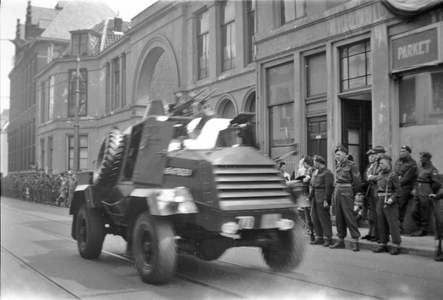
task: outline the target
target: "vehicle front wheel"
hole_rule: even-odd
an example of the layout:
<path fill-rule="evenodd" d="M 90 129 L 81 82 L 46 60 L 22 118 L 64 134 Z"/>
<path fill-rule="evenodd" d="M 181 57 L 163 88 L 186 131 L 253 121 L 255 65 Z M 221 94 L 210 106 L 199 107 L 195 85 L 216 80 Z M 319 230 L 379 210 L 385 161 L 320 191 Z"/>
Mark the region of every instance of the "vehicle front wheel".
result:
<path fill-rule="evenodd" d="M 301 262 L 304 256 L 306 246 L 301 227 L 296 225 L 292 229 L 285 231 L 279 231 L 275 232 L 278 243 L 274 244 L 262 248 L 263 257 L 268 266 L 275 271 L 282 272 L 287 272 L 296 268 Z"/>
<path fill-rule="evenodd" d="M 100 254 L 102 249 L 103 242 L 105 237 L 105 232 L 102 218 L 100 212 L 96 210 L 92 209 L 88 209 L 84 203 L 80 208 L 77 215 L 76 222 L 76 238 L 79 252 L 82 257 L 86 259 L 93 259 L 97 258 Z"/>
<path fill-rule="evenodd" d="M 175 271 L 177 258 L 177 247 L 174 239 L 175 235 L 171 222 L 167 219 L 163 217 L 153 216 L 147 212 L 143 212 L 138 218 L 134 227 L 133 240 L 133 255 L 135 262 L 136 268 L 142 280 L 147 283 L 154 284 L 158 284 L 165 283 L 172 276 Z"/>

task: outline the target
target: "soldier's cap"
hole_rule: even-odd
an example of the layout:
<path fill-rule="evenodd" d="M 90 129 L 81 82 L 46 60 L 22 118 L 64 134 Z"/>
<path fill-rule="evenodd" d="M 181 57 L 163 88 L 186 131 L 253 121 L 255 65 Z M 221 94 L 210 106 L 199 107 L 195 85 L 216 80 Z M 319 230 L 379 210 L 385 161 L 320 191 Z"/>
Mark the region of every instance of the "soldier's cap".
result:
<path fill-rule="evenodd" d="M 403 149 L 409 152 L 410 153 L 412 153 L 412 151 L 410 147 L 406 145 L 404 145 L 399 149 Z"/>
<path fill-rule="evenodd" d="M 326 164 L 326 162 L 324 158 L 320 156 L 317 156 L 315 159 L 315 161 L 322 164 Z"/>
<path fill-rule="evenodd" d="M 310 166 L 313 166 L 314 165 L 314 161 L 312 157 L 311 156 L 307 156 L 304 158 L 304 162 Z"/>
<path fill-rule="evenodd" d="M 344 147 L 340 145 L 336 147 L 335 152 L 336 153 L 338 151 L 345 152 L 343 153 L 348 154 L 348 150 Z"/>
<path fill-rule="evenodd" d="M 426 157 L 430 159 L 432 158 L 432 155 L 428 152 L 420 152 L 420 156 Z"/>
<path fill-rule="evenodd" d="M 375 154 L 380 153 L 384 153 L 386 152 L 386 148 L 381 146 L 377 146 L 372 149 L 372 150 Z"/>
<path fill-rule="evenodd" d="M 371 149 L 367 151 L 366 154 L 369 155 L 374 154 L 373 150 Z"/>

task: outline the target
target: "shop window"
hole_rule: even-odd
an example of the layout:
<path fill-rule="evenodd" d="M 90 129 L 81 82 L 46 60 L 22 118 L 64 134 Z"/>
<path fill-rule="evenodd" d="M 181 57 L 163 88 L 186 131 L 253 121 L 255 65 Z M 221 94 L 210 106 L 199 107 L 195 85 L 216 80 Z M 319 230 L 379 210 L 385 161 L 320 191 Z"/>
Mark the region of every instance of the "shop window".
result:
<path fill-rule="evenodd" d="M 340 48 L 340 66 L 341 92 L 364 87 L 372 86 L 371 55 L 371 48 L 370 41 L 366 41 Z"/>
<path fill-rule="evenodd" d="M 222 64 L 222 71 L 226 71 L 235 68 L 236 48 L 236 37 L 235 30 L 236 32 L 235 21 L 235 1 L 230 0 L 228 1 L 223 1 L 220 6 L 221 10 L 221 30 L 222 52 L 221 56 Z"/>
<path fill-rule="evenodd" d="M 87 69 L 80 69 L 79 88 L 80 95 L 79 96 L 79 107 L 78 116 L 86 116 L 87 112 Z M 75 117 L 75 111 L 77 96 L 77 75 L 75 70 L 69 70 L 69 108 L 68 117 Z"/>
<path fill-rule="evenodd" d="M 400 120 L 400 126 L 403 127 L 414 125 L 422 125 L 443 124 L 443 72 L 425 72 L 402 77 L 399 84 Z"/>
<path fill-rule="evenodd" d="M 286 23 L 305 16 L 306 14 L 306 1 L 304 0 L 280 0 L 281 23 L 282 25 Z"/>
<path fill-rule="evenodd" d="M 326 94 L 327 90 L 327 75 L 326 68 L 327 70 L 326 61 L 326 55 L 325 52 L 313 55 L 306 58 L 306 64 L 307 90 L 307 96 L 310 97 L 312 96 Z"/>
<path fill-rule="evenodd" d="M 87 170 L 88 154 L 88 136 L 86 135 L 80 135 L 79 138 L 79 170 Z M 68 136 L 68 170 L 73 170 L 74 164 L 74 136 Z"/>
<path fill-rule="evenodd" d="M 197 15 L 197 51 L 198 79 L 203 79 L 209 77 L 209 66 L 208 62 L 209 56 L 209 15 L 207 10 Z"/>
<path fill-rule="evenodd" d="M 293 62 L 288 63 L 267 69 L 267 94 L 269 110 L 270 124 L 270 137 L 271 147 L 275 147 L 288 145 L 294 143 L 294 117 L 293 113 L 294 107 L 294 69 Z"/>

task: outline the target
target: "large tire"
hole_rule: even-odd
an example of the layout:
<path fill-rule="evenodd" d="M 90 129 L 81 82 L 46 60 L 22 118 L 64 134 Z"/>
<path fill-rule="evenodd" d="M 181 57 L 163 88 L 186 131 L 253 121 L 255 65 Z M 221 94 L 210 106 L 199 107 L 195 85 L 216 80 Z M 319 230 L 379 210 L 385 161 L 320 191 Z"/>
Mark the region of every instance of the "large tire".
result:
<path fill-rule="evenodd" d="M 92 209 L 88 209 L 84 203 L 80 208 L 77 215 L 76 220 L 76 238 L 79 252 L 82 257 L 86 259 L 94 259 L 98 257 L 101 253 L 103 243 L 105 236 L 105 231 L 103 221 L 100 212 L 96 210 Z"/>
<path fill-rule="evenodd" d="M 306 247 L 305 240 L 303 236 L 302 228 L 298 225 L 298 221 L 291 230 L 275 232 L 278 242 L 279 243 L 262 248 L 263 257 L 268 266 L 275 271 L 282 272 L 287 272 L 296 268 L 301 262 L 304 256 Z"/>
<path fill-rule="evenodd" d="M 121 168 L 124 155 L 125 145 L 125 138 L 124 134 L 117 129 L 112 129 L 106 136 L 103 141 L 100 149 L 93 176 L 93 183 L 97 185 L 101 185 L 105 187 L 112 187 L 117 183 Z"/>
<path fill-rule="evenodd" d="M 174 231 L 171 222 L 167 219 L 163 217 L 152 216 L 147 212 L 143 212 L 137 219 L 134 229 L 133 238 L 133 254 L 136 268 L 142 280 L 147 283 L 154 284 L 161 284 L 167 282 L 175 271 L 177 259 L 177 249 Z"/>

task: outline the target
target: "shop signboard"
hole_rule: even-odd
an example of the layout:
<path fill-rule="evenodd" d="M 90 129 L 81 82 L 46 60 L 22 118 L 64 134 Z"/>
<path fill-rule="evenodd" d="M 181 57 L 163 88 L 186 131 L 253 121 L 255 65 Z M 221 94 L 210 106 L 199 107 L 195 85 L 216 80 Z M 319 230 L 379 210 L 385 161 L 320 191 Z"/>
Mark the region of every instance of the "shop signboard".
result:
<path fill-rule="evenodd" d="M 442 22 L 440 22 L 435 24 L 428 26 L 396 36 L 391 37 L 391 72 L 396 72 L 413 69 L 418 67 L 425 66 L 435 65 L 443 61 L 442 54 L 443 49 L 442 28 Z"/>

